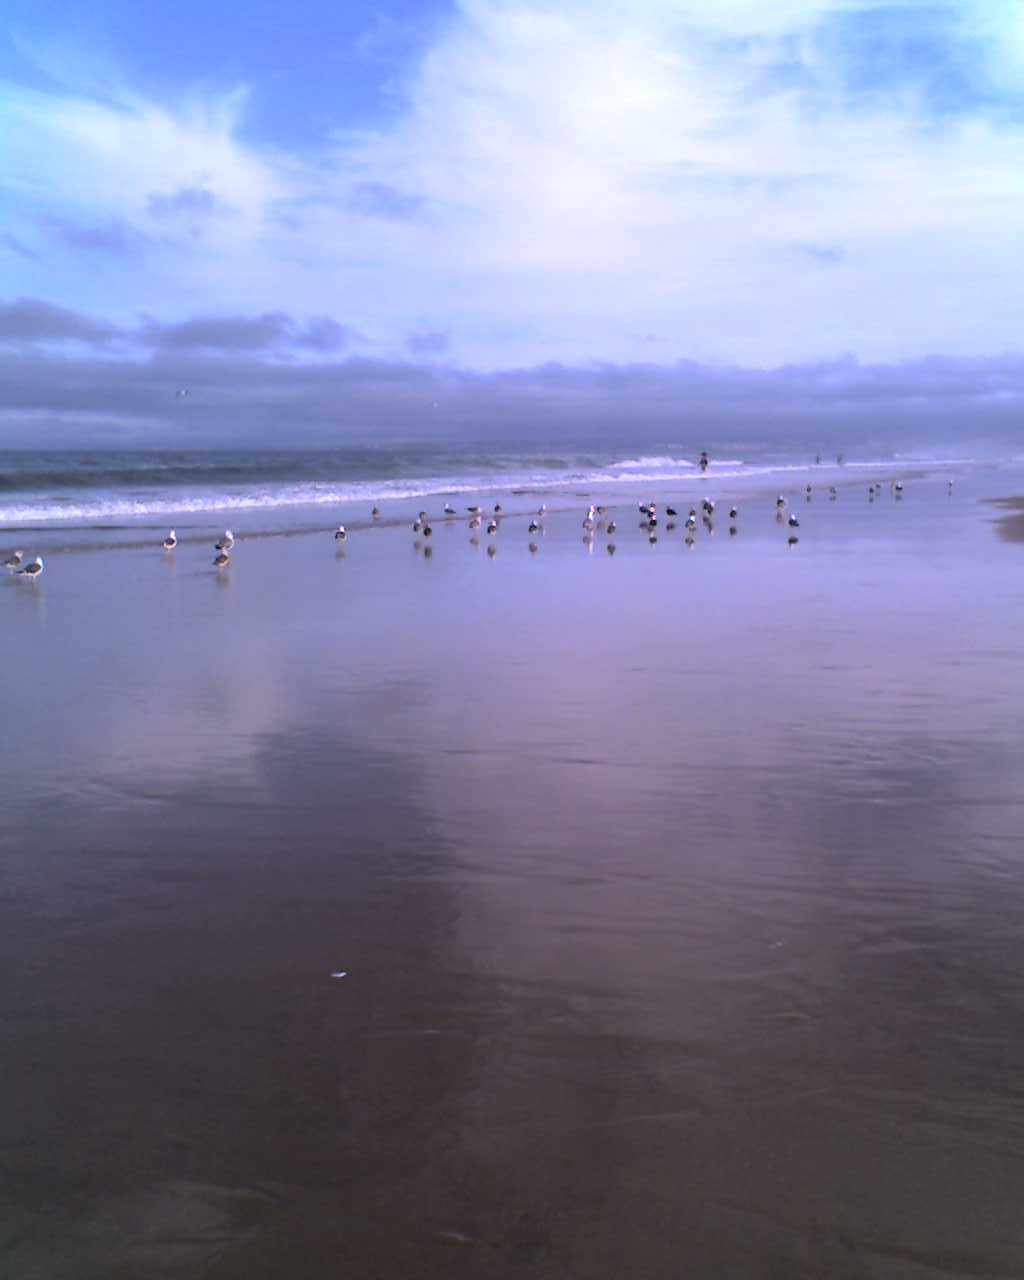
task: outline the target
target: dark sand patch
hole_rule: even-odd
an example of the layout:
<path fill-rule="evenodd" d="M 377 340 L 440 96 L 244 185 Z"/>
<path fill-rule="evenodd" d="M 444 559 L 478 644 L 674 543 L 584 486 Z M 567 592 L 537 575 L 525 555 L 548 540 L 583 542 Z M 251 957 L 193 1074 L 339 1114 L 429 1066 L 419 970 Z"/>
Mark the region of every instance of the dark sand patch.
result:
<path fill-rule="evenodd" d="M 1014 496 L 1012 497 L 990 498 L 984 500 L 987 504 L 1003 508 L 1013 513 L 999 518 L 994 522 L 998 535 L 1004 540 L 1010 542 L 1024 542 L 1024 496 Z"/>

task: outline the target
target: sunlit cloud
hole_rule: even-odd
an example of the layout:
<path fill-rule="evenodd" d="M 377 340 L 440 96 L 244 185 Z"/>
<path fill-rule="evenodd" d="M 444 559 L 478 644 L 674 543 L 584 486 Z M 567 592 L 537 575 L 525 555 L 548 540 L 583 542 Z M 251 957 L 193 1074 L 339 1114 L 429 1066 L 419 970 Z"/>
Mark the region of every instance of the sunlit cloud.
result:
<path fill-rule="evenodd" d="M 994 352 L 1017 347 L 1024 115 L 1016 105 L 1024 73 L 1024 4 L 885 0 L 646 0 L 631 6 L 520 0 L 465 0 L 403 67 L 394 111 L 284 151 L 245 127 L 256 83 L 210 91 L 184 85 L 174 102 L 130 88 L 130 66 L 101 94 L 95 76 L 64 74 L 53 89 L 0 86 L 6 152 L 0 187 L 13 289 L 130 325 L 141 311 L 169 325 L 205 315 L 316 315 L 358 328 L 383 353 L 492 369 L 535 362 L 650 359 L 653 334 L 661 357 L 767 365 L 854 353 L 869 361 Z"/>

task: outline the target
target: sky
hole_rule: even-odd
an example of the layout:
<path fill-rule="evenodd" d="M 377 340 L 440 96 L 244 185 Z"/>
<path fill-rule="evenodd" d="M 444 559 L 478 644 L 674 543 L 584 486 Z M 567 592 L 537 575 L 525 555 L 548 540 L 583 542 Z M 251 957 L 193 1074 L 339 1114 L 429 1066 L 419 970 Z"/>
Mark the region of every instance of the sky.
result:
<path fill-rule="evenodd" d="M 173 430 L 167 398 L 181 379 L 210 409 L 192 425 L 260 409 L 304 440 L 415 420 L 425 405 L 459 403 L 466 423 L 490 404 L 499 417 L 601 403 L 611 380 L 659 403 L 714 385 L 720 406 L 755 386 L 815 387 L 863 401 L 887 385 L 904 407 L 952 382 L 1003 419 L 1018 402 L 1024 220 L 1024 0 L 381 0 L 227 3 L 223 0 L 6 0 L 0 13 L 0 444 L 72 440 L 111 430 L 139 440 Z"/>

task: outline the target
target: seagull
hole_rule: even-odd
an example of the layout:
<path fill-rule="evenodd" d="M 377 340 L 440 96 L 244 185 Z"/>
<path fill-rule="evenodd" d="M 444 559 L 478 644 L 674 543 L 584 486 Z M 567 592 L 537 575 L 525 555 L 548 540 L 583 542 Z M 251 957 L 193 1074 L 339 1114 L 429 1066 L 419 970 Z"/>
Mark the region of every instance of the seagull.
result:
<path fill-rule="evenodd" d="M 829 493 L 830 499 L 835 499 L 837 496 L 837 490 L 835 486 L 829 486 Z"/>
<path fill-rule="evenodd" d="M 799 528 L 799 521 L 795 514 L 791 514 L 788 520 L 788 526 L 792 528 Z"/>
<path fill-rule="evenodd" d="M 528 527 L 528 532 L 532 534 L 538 532 L 540 527 L 536 520 L 531 520 L 531 521 Z"/>
<path fill-rule="evenodd" d="M 696 528 L 697 522 L 695 513 L 691 510 L 690 514 L 689 514 L 685 523 L 687 529 L 691 531 Z"/>
<path fill-rule="evenodd" d="M 372 509 L 371 513 L 371 517 L 375 519 L 380 517 L 380 512 L 379 507 L 375 505 Z"/>
<path fill-rule="evenodd" d="M 24 552 L 20 550 L 16 550 L 4 560 L 4 566 L 13 571 L 19 569 L 22 564 Z"/>
<path fill-rule="evenodd" d="M 500 503 L 494 505 L 494 514 L 501 514 L 503 509 Z"/>
<path fill-rule="evenodd" d="M 671 517 L 674 517 L 678 515 L 678 513 L 676 509 L 670 506 L 666 506 L 665 510 L 667 515 Z"/>
<path fill-rule="evenodd" d="M 219 569 L 226 567 L 230 564 L 230 556 L 227 551 L 221 551 L 215 558 L 213 565 Z"/>
<path fill-rule="evenodd" d="M 25 566 L 17 570 L 18 576 L 27 576 L 31 579 L 37 578 L 43 572 L 43 562 L 42 557 L 37 556 Z"/>
<path fill-rule="evenodd" d="M 231 530 L 227 529 L 224 533 L 222 539 L 215 544 L 215 550 L 222 552 L 229 551 L 233 548 L 234 542 L 234 536 Z"/>
<path fill-rule="evenodd" d="M 426 538 L 432 536 L 432 526 L 428 524 L 424 524 L 423 529 L 423 533 Z"/>
<path fill-rule="evenodd" d="M 784 496 L 780 494 L 776 500 L 776 508 L 783 508 L 786 504 L 786 500 Z"/>
<path fill-rule="evenodd" d="M 616 532 L 617 526 L 615 521 L 610 521 L 607 526 L 607 534 L 611 535 Z"/>
<path fill-rule="evenodd" d="M 344 525 L 339 525 L 334 535 L 335 540 L 345 540 L 347 534 Z"/>
<path fill-rule="evenodd" d="M 444 509 L 444 515 L 455 515 L 456 513 L 455 509 L 449 504 L 445 504 Z"/>
<path fill-rule="evenodd" d="M 737 511 L 736 507 L 731 507 L 729 511 L 729 515 L 730 519 L 735 519 L 737 516 Z"/>
<path fill-rule="evenodd" d="M 173 550 L 177 544 L 177 539 L 175 530 L 172 529 L 163 541 L 162 545 L 165 550 Z"/>
<path fill-rule="evenodd" d="M 481 515 L 482 508 L 477 505 L 467 507 L 467 511 L 473 516 Z"/>
<path fill-rule="evenodd" d="M 903 484 L 900 482 L 896 482 L 894 486 L 894 491 L 898 494 L 902 493 L 903 489 Z"/>
<path fill-rule="evenodd" d="M 487 533 L 492 536 L 498 529 L 498 521 L 492 518 L 489 522 L 487 528 Z"/>
<path fill-rule="evenodd" d="M 546 504 L 541 504 L 537 511 L 537 516 L 543 519 L 545 513 L 547 509 Z"/>

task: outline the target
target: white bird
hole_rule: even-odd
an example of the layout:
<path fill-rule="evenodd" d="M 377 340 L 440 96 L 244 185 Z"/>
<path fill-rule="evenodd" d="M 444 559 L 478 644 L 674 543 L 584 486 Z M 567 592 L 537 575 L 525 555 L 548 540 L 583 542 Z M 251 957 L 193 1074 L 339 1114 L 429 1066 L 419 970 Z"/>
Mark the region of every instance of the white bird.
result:
<path fill-rule="evenodd" d="M 336 540 L 344 540 L 347 536 L 347 534 L 344 525 L 339 525 L 334 535 Z"/>
<path fill-rule="evenodd" d="M 776 500 L 776 508 L 783 508 L 786 504 L 786 500 L 783 495 L 779 495 Z"/>
<path fill-rule="evenodd" d="M 234 543 L 234 537 L 232 531 L 228 529 L 224 533 L 221 539 L 215 545 L 215 550 L 222 552 L 232 550 Z"/>
<path fill-rule="evenodd" d="M 537 511 L 537 515 L 542 519 L 547 509 L 546 504 L 541 504 Z"/>
<path fill-rule="evenodd" d="M 444 515 L 455 515 L 456 513 L 455 509 L 449 504 L 445 504 L 444 509 Z"/>
<path fill-rule="evenodd" d="M 4 560 L 4 566 L 10 570 L 17 570 L 22 564 L 24 553 L 22 550 L 16 550 Z"/>
<path fill-rule="evenodd" d="M 175 530 L 172 529 L 163 541 L 162 545 L 165 550 L 173 550 L 177 544 L 177 539 Z"/>
<path fill-rule="evenodd" d="M 528 527 L 528 532 L 533 533 L 538 532 L 540 527 L 536 520 L 532 520 Z"/>
<path fill-rule="evenodd" d="M 799 521 L 795 514 L 790 514 L 788 521 L 788 526 L 792 528 L 799 528 Z"/>
<path fill-rule="evenodd" d="M 43 561 L 41 557 L 37 556 L 25 566 L 17 570 L 18 576 L 27 576 L 31 579 L 37 578 L 43 572 Z"/>
<path fill-rule="evenodd" d="M 498 529 L 498 522 L 492 518 L 489 522 L 487 528 L 487 533 L 492 536 Z"/>
<path fill-rule="evenodd" d="M 467 510 L 471 516 L 476 516 L 481 514 L 482 508 L 478 505 L 477 505 L 467 507 Z"/>
<path fill-rule="evenodd" d="M 729 515 L 730 519 L 735 519 L 737 516 L 737 507 L 731 507 L 729 511 Z"/>

